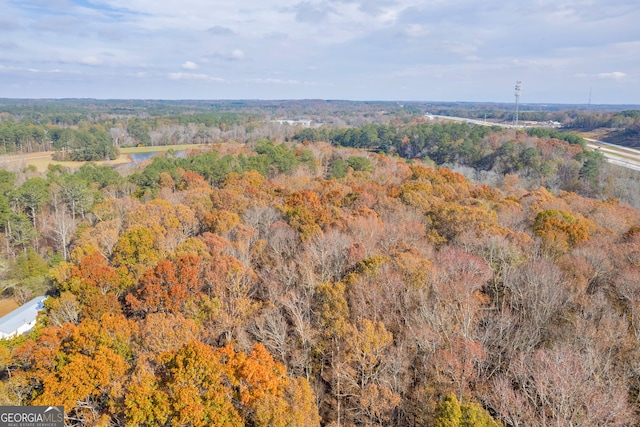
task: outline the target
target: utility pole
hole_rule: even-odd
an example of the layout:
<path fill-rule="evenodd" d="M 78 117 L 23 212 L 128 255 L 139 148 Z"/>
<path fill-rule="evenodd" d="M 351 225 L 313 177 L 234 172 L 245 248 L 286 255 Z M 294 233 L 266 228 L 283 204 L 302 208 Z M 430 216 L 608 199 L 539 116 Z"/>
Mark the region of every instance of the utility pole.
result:
<path fill-rule="evenodd" d="M 515 105 L 516 109 L 515 120 L 515 125 L 516 129 L 518 127 L 519 111 L 519 101 L 521 89 L 521 81 L 517 81 L 516 83 L 515 90 Z"/>
<path fill-rule="evenodd" d="M 589 97 L 588 102 L 587 109 L 588 121 L 588 125 L 591 126 L 592 119 L 591 112 L 591 101 L 592 91 L 592 87 L 590 87 Z"/>

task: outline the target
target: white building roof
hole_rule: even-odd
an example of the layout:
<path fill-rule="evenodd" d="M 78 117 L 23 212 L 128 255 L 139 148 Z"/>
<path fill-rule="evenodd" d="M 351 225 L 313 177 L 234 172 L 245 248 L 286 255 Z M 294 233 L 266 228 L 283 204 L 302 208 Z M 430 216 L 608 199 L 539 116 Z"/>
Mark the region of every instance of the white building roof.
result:
<path fill-rule="evenodd" d="M 15 333 L 24 325 L 30 324 L 36 319 L 38 312 L 44 309 L 43 301 L 48 297 L 44 296 L 40 296 L 35 298 L 4 316 L 0 318 L 0 337 L 5 336 L 9 336 Z"/>

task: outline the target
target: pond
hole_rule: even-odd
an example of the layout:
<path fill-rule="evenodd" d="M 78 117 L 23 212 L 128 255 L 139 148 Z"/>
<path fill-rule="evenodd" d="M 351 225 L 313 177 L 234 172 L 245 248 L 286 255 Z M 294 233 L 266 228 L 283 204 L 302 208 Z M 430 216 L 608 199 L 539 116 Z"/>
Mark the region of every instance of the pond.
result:
<path fill-rule="evenodd" d="M 166 153 L 166 150 L 157 150 L 159 151 L 154 151 L 139 153 L 131 153 L 126 155 L 130 160 L 130 162 L 117 165 L 112 168 L 116 169 L 126 167 L 134 167 L 140 164 L 145 161 L 149 160 L 153 157 L 159 154 Z M 174 157 L 186 157 L 189 150 L 174 150 Z"/>

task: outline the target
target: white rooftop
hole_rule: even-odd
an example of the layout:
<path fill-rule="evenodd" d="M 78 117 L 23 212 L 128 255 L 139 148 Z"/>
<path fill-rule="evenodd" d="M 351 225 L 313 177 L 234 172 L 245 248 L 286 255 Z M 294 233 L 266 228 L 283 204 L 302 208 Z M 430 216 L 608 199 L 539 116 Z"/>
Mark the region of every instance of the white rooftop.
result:
<path fill-rule="evenodd" d="M 0 337 L 13 335 L 20 330 L 22 326 L 34 322 L 37 316 L 38 312 L 44 309 L 43 301 L 48 297 L 44 296 L 39 296 L 28 302 L 4 316 L 0 318 Z"/>

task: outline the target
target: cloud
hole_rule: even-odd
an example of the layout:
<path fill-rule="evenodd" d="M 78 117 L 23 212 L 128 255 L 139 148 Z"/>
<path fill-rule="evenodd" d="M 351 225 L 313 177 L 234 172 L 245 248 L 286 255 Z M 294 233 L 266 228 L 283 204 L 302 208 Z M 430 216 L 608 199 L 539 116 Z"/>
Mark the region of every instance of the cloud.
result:
<path fill-rule="evenodd" d="M 609 79 L 618 80 L 623 79 L 628 76 L 627 75 L 626 73 L 617 71 L 615 72 L 609 72 L 601 73 L 597 74 L 597 77 L 604 79 Z"/>
<path fill-rule="evenodd" d="M 428 31 L 423 25 L 419 24 L 410 24 L 405 27 L 403 31 L 405 35 L 411 38 L 417 38 L 422 37 L 428 34 L 429 33 Z"/>
<path fill-rule="evenodd" d="M 367 98 L 406 96 L 401 87 L 415 87 L 415 97 L 477 100 L 479 94 L 490 94 L 490 100 L 499 101 L 511 96 L 511 88 L 502 91 L 500 82 L 521 79 L 527 83 L 528 96 L 533 96 L 535 78 L 563 91 L 547 91 L 545 102 L 566 101 L 574 86 L 584 85 L 584 78 L 599 82 L 610 101 L 635 99 L 640 91 L 640 64 L 632 53 L 639 50 L 637 23 L 640 18 L 637 0 L 536 0 L 532 2 L 479 2 L 468 0 L 269 0 L 245 2 L 198 0 L 164 2 L 141 0 L 0 0 L 0 59 L 5 66 L 17 66 L 29 76 L 28 70 L 62 69 L 63 77 L 75 72 L 85 77 L 86 84 L 74 86 L 60 77 L 60 85 L 31 85 L 17 70 L 15 80 L 23 82 L 26 97 L 31 89 L 37 98 L 52 94 L 90 94 L 116 89 L 133 97 L 157 93 L 156 97 L 184 95 L 214 82 L 241 83 L 216 86 L 216 96 L 277 96 Z M 435 93 L 430 88 L 429 78 L 437 78 L 442 91 Z M 130 77 L 129 87 L 113 78 L 116 73 Z M 315 90 L 307 89 L 308 80 L 319 81 Z M 158 75 L 174 85 L 157 85 Z M 20 92 L 2 92 L 15 97 Z"/>
<path fill-rule="evenodd" d="M 188 70 L 194 70 L 199 68 L 198 64 L 194 62 L 190 61 L 185 61 L 181 66 L 183 69 Z"/>
<path fill-rule="evenodd" d="M 191 80 L 212 82 L 216 82 L 220 83 L 225 82 L 225 79 L 219 77 L 215 77 L 205 74 L 189 73 L 185 73 L 179 72 L 177 73 L 169 73 L 168 77 L 172 80 Z"/>
<path fill-rule="evenodd" d="M 270 78 L 255 78 L 253 79 L 248 79 L 247 81 L 252 83 L 265 84 L 277 84 L 300 85 L 301 83 L 297 80 L 289 80 Z"/>
<path fill-rule="evenodd" d="M 33 30 L 40 31 L 63 34 L 74 33 L 78 33 L 85 29 L 87 22 L 78 17 L 64 16 L 56 16 L 48 18 L 40 19 L 30 25 Z"/>
<path fill-rule="evenodd" d="M 262 37 L 265 39 L 274 40 L 281 40 L 286 39 L 289 37 L 287 33 L 275 31 L 266 34 Z"/>
<path fill-rule="evenodd" d="M 44 8 L 49 8 L 53 7 L 59 9 L 67 10 L 71 7 L 71 2 L 67 0 L 31 0 L 29 1 L 25 1 L 25 3 L 28 3 L 33 6 Z"/>
<path fill-rule="evenodd" d="M 16 43 L 12 41 L 0 41 L 0 49 L 8 50 L 13 49 L 18 49 L 19 47 L 20 46 Z"/>
<path fill-rule="evenodd" d="M 5 66 L 0 63 L 0 71 L 9 71 L 23 73 L 28 72 L 32 73 L 51 74 L 57 74 L 65 72 L 60 69 L 49 69 L 27 68 L 9 66 Z"/>
<path fill-rule="evenodd" d="M 44 70 L 32 68 L 29 68 L 28 71 L 34 73 L 60 73 L 63 71 L 59 69 Z"/>
<path fill-rule="evenodd" d="M 288 79 L 266 78 L 255 78 L 251 79 L 247 79 L 247 82 L 261 84 L 280 85 L 303 86 L 317 86 L 318 84 L 314 82 L 308 81 L 302 81 L 295 79 Z"/>
<path fill-rule="evenodd" d="M 230 51 L 222 51 L 216 52 L 210 56 L 228 61 L 240 61 L 245 59 L 245 54 L 243 50 L 239 49 L 235 49 Z M 203 62 L 208 62 L 205 57 Z"/>
<path fill-rule="evenodd" d="M 473 44 L 457 42 L 446 40 L 441 45 L 445 50 L 455 54 L 460 55 L 467 57 L 471 56 L 477 52 L 477 47 Z"/>
<path fill-rule="evenodd" d="M 84 65 L 88 65 L 93 66 L 101 65 L 103 62 L 101 59 L 95 56 L 87 56 L 80 59 L 79 62 Z"/>
<path fill-rule="evenodd" d="M 227 36 L 236 35 L 236 33 L 231 29 L 227 27 L 221 26 L 216 25 L 207 29 L 207 33 L 218 36 Z"/>
<path fill-rule="evenodd" d="M 606 72 L 596 73 L 588 74 L 590 73 L 579 72 L 574 74 L 575 77 L 585 79 L 585 78 L 590 79 L 614 80 L 622 80 L 630 76 L 626 73 L 618 71 L 614 72 Z"/>
<path fill-rule="evenodd" d="M 359 7 L 361 11 L 370 15 L 375 16 L 386 14 L 398 3 L 394 1 L 380 0 L 365 0 L 361 2 Z"/>
<path fill-rule="evenodd" d="M 318 23 L 326 19 L 329 14 L 337 10 L 325 2 L 321 2 L 318 6 L 308 1 L 295 4 L 290 10 L 294 12 L 297 21 L 305 23 Z"/>
<path fill-rule="evenodd" d="M 111 42 L 127 41 L 127 34 L 120 29 L 116 27 L 108 27 L 97 31 L 97 35 L 101 38 L 106 39 Z"/>
<path fill-rule="evenodd" d="M 19 28 L 19 26 L 17 23 L 4 18 L 0 18 L 0 31 L 8 31 L 15 30 Z"/>
<path fill-rule="evenodd" d="M 234 49 L 230 54 L 230 58 L 234 60 L 241 60 L 245 58 L 245 55 L 243 51 L 239 49 Z"/>

